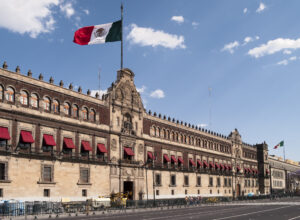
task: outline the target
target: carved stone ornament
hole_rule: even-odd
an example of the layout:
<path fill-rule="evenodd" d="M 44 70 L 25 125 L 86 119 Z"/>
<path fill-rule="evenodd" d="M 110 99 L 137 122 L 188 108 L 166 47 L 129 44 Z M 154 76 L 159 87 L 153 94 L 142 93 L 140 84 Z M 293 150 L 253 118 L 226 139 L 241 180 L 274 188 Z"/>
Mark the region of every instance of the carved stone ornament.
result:
<path fill-rule="evenodd" d="M 117 144 L 115 139 L 112 139 L 111 148 L 112 151 L 116 151 L 117 149 Z"/>
<path fill-rule="evenodd" d="M 138 148 L 138 152 L 139 154 L 143 154 L 144 149 L 142 144 L 140 144 Z"/>

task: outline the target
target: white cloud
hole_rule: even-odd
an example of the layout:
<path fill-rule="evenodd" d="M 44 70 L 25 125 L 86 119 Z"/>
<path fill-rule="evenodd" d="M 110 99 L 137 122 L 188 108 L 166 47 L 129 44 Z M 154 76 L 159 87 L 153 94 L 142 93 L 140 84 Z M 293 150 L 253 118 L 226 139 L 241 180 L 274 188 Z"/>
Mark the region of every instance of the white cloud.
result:
<path fill-rule="evenodd" d="M 277 65 L 287 65 L 288 64 L 288 60 L 284 59 L 284 60 L 278 62 Z"/>
<path fill-rule="evenodd" d="M 156 90 L 150 93 L 150 97 L 155 98 L 156 98 L 160 99 L 165 97 L 164 91 L 160 89 L 156 89 Z"/>
<path fill-rule="evenodd" d="M 192 25 L 194 28 L 195 29 L 198 27 L 199 23 L 194 21 L 193 23 L 192 21 Z"/>
<path fill-rule="evenodd" d="M 290 61 L 294 61 L 298 58 L 295 56 L 293 56 L 289 58 Z"/>
<path fill-rule="evenodd" d="M 137 44 L 143 46 L 150 46 L 155 47 L 160 46 L 171 49 L 180 48 L 184 49 L 186 47 L 184 43 L 184 37 L 182 36 L 172 35 L 164 32 L 160 30 L 155 30 L 151 28 L 139 27 L 135 24 L 131 24 L 131 30 L 127 37 L 127 41 L 128 40 L 133 44 Z"/>
<path fill-rule="evenodd" d="M 277 38 L 278 39 L 268 41 L 266 44 L 263 44 L 259 46 L 249 50 L 248 53 L 249 55 L 254 57 L 257 58 L 267 55 L 270 55 L 283 50 L 294 49 L 299 49 L 300 47 L 300 38 L 299 38 L 295 40 L 291 39 Z"/>
<path fill-rule="evenodd" d="M 234 41 L 234 42 L 229 43 L 225 45 L 224 46 L 222 50 L 220 51 L 227 51 L 232 54 L 234 53 L 234 49 L 236 49 L 240 45 L 238 41 Z"/>
<path fill-rule="evenodd" d="M 141 94 L 145 92 L 146 88 L 147 87 L 143 85 L 141 88 L 136 88 L 137 91 Z"/>
<path fill-rule="evenodd" d="M 243 45 L 245 45 L 249 43 L 259 39 L 259 36 L 252 37 L 248 36 L 244 38 L 244 41 Z"/>
<path fill-rule="evenodd" d="M 53 6 L 58 6 L 60 2 L 57 0 L 28 0 L 24 1 L 16 0 L 11 0 L 7 1 L 1 1 L 0 14 L 0 27 L 5 28 L 13 32 L 24 34 L 29 34 L 30 37 L 35 38 L 42 33 L 48 33 L 54 30 L 55 21 L 51 10 Z"/>
<path fill-rule="evenodd" d="M 261 2 L 259 6 L 256 11 L 258 13 L 260 13 L 266 9 L 266 5 L 265 4 Z"/>
<path fill-rule="evenodd" d="M 207 124 L 201 123 L 202 124 L 198 124 L 197 126 L 203 128 L 209 126 Z"/>
<path fill-rule="evenodd" d="M 172 15 L 171 20 L 176 22 L 180 24 L 184 22 L 184 17 L 182 16 L 173 16 Z"/>
<path fill-rule="evenodd" d="M 247 8 L 244 8 L 243 13 L 246 14 L 248 10 Z"/>
<path fill-rule="evenodd" d="M 91 96 L 95 97 L 96 93 L 97 93 L 97 91 L 100 96 L 101 99 L 102 95 L 107 94 L 107 90 L 91 90 Z"/>
<path fill-rule="evenodd" d="M 60 9 L 64 14 L 65 12 L 65 16 L 68 18 L 69 18 L 76 13 L 75 12 L 75 11 L 71 3 L 69 2 L 64 5 L 60 5 Z"/>
<path fill-rule="evenodd" d="M 288 55 L 292 53 L 293 52 L 289 50 L 285 50 L 284 49 L 283 54 L 287 54 Z"/>
<path fill-rule="evenodd" d="M 88 9 L 84 9 L 83 11 L 86 15 L 90 15 L 88 14 L 90 13 Z"/>

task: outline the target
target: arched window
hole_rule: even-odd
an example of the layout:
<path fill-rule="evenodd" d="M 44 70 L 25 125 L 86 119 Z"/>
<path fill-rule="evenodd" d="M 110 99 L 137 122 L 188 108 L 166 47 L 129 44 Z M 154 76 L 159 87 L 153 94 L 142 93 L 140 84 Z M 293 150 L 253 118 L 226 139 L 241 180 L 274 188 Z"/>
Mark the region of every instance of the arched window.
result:
<path fill-rule="evenodd" d="M 52 103 L 52 109 L 54 113 L 59 113 L 59 104 L 58 100 L 54 100 Z"/>
<path fill-rule="evenodd" d="M 0 84 L 0 100 L 3 100 L 3 88 Z"/>
<path fill-rule="evenodd" d="M 15 94 L 15 92 L 13 88 L 12 87 L 8 87 L 5 93 L 6 100 L 10 102 L 14 102 Z"/>
<path fill-rule="evenodd" d="M 49 111 L 51 110 L 50 106 L 51 102 L 49 97 L 44 97 L 43 100 L 43 106 L 44 110 Z"/>
<path fill-rule="evenodd" d="M 89 120 L 93 122 L 95 121 L 95 117 L 96 113 L 95 115 L 95 110 L 91 109 L 89 113 Z"/>
<path fill-rule="evenodd" d="M 163 129 L 163 135 L 162 133 L 163 138 L 166 138 L 166 131 L 167 130 Z"/>
<path fill-rule="evenodd" d="M 87 120 L 88 120 L 88 109 L 85 107 L 83 107 L 82 110 L 82 119 Z"/>
<path fill-rule="evenodd" d="M 158 137 L 162 136 L 161 135 L 161 128 L 158 127 L 157 134 Z"/>
<path fill-rule="evenodd" d="M 70 115 L 71 111 L 70 110 L 70 104 L 66 102 L 64 104 L 64 114 L 66 115 Z"/>
<path fill-rule="evenodd" d="M 72 116 L 76 118 L 78 117 L 78 106 L 75 104 L 73 104 L 72 107 Z"/>
<path fill-rule="evenodd" d="M 32 94 L 31 97 L 31 106 L 37 108 L 38 108 L 38 96 L 36 94 Z"/>
<path fill-rule="evenodd" d="M 20 94 L 20 103 L 23 105 L 28 105 L 28 93 L 25 91 L 21 91 Z"/>

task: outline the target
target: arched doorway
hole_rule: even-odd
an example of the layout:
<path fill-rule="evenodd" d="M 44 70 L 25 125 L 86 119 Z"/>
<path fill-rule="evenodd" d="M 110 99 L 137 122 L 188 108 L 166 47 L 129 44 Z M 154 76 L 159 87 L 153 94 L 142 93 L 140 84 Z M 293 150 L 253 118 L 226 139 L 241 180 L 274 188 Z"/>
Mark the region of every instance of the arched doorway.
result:
<path fill-rule="evenodd" d="M 241 188 L 239 183 L 238 185 L 237 183 L 236 188 L 236 196 L 239 197 L 240 195 L 240 191 L 241 193 L 240 188 Z"/>

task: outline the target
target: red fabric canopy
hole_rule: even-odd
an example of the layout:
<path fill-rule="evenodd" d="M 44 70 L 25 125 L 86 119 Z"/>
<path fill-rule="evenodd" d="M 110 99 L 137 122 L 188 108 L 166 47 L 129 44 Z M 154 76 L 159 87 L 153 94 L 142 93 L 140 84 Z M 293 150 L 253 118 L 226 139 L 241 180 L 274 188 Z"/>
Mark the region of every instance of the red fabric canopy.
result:
<path fill-rule="evenodd" d="M 72 140 L 72 138 L 66 138 L 66 136 L 63 140 L 66 147 L 66 148 L 71 149 L 75 149 L 76 148 Z"/>
<path fill-rule="evenodd" d="M 82 145 L 84 150 L 87 151 L 92 151 L 92 147 L 90 145 L 89 141 L 84 141 L 83 139 L 81 143 Z"/>
<path fill-rule="evenodd" d="M 230 165 L 228 165 L 228 169 L 231 170 L 232 170 L 232 166 Z"/>
<path fill-rule="evenodd" d="M 215 168 L 218 169 L 220 168 L 220 165 L 216 162 L 215 164 Z"/>
<path fill-rule="evenodd" d="M 56 146 L 56 143 L 52 135 L 44 134 L 43 137 L 45 144 L 49 146 Z"/>
<path fill-rule="evenodd" d="M 150 157 L 151 161 L 153 159 L 153 155 L 151 151 L 150 153 L 148 150 L 147 154 L 149 159 Z"/>
<path fill-rule="evenodd" d="M 269 174 L 269 170 L 267 169 L 266 168 L 266 173 Z"/>
<path fill-rule="evenodd" d="M 196 165 L 192 158 L 189 158 L 189 163 L 193 166 L 195 166 Z"/>
<path fill-rule="evenodd" d="M 102 153 L 107 153 L 107 150 L 104 144 L 100 143 L 98 143 L 97 146 L 98 150 Z"/>
<path fill-rule="evenodd" d="M 201 162 L 198 158 L 197 163 L 199 166 L 203 166 L 202 162 Z"/>
<path fill-rule="evenodd" d="M 228 164 L 224 164 L 225 169 L 228 170 L 229 169 L 227 165 Z"/>
<path fill-rule="evenodd" d="M 178 156 L 178 162 L 182 163 L 183 165 L 184 162 L 181 156 Z"/>
<path fill-rule="evenodd" d="M 167 154 L 164 154 L 163 156 L 165 161 L 170 162 L 170 160 Z"/>
<path fill-rule="evenodd" d="M 221 169 L 224 170 L 225 168 L 223 164 L 220 164 Z"/>
<path fill-rule="evenodd" d="M 177 163 L 177 161 L 174 155 L 171 155 L 171 161 L 175 163 Z"/>
<path fill-rule="evenodd" d="M 209 163 L 210 167 L 214 167 L 214 165 L 212 161 L 210 162 Z"/>
<path fill-rule="evenodd" d="M 125 153 L 129 156 L 134 156 L 134 153 L 131 148 L 127 147 L 124 147 L 124 149 Z"/>
<path fill-rule="evenodd" d="M 22 130 L 20 134 L 21 134 L 22 141 L 25 143 L 34 143 L 34 140 L 30 131 L 26 131 Z"/>
<path fill-rule="evenodd" d="M 9 134 L 8 128 L 4 127 L 0 127 L 0 139 L 10 140 L 9 139 L 11 138 Z"/>
<path fill-rule="evenodd" d="M 208 167 L 208 164 L 204 159 L 203 163 L 205 167 Z"/>

